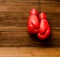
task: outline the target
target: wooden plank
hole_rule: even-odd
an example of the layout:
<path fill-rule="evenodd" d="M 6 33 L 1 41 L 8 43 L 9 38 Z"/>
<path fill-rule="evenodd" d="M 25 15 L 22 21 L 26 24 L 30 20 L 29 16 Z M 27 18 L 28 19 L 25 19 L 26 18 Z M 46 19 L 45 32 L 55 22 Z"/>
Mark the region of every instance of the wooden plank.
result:
<path fill-rule="evenodd" d="M 0 3 L 0 12 L 4 11 L 3 12 L 22 12 L 22 13 L 28 11 L 28 9 L 32 9 L 33 7 L 36 7 L 37 8 L 37 0 L 35 1 L 33 0 L 30 1 L 29 0 L 22 0 L 22 1 L 20 0 L 17 1 L 16 0 L 5 0 L 5 2 L 4 1 Z M 29 5 L 27 6 L 27 5 Z M 27 8 L 29 8 L 27 9 Z"/>
<path fill-rule="evenodd" d="M 21 2 L 18 1 L 16 2 L 13 1 L 15 0 L 9 1 L 11 0 L 8 0 L 3 3 L 1 1 L 0 6 L 0 11 L 5 11 L 12 12 L 10 11 L 15 12 L 23 12 L 25 10 L 26 13 L 27 11 L 28 10 L 29 10 L 34 7 L 38 8 L 37 7 L 38 5 L 38 1 L 37 0 L 33 2 L 34 1 L 29 2 L 31 1 L 26 1 L 22 2 L 21 0 L 19 1 Z M 53 1 L 46 1 L 46 2 L 43 0 L 44 1 L 41 0 L 40 3 L 40 8 L 39 6 L 40 10 L 40 11 L 44 11 L 47 12 L 45 11 L 49 12 L 60 12 L 60 6 L 59 8 L 60 2 L 58 1 L 59 2 Z M 22 4 L 24 7 L 21 7 Z M 18 2 L 19 2 L 19 3 L 16 3 Z M 57 6 L 57 10 L 56 8 Z M 28 6 L 27 7 L 27 5 L 28 5 Z M 13 6 L 13 7 L 12 8 L 12 6 Z M 29 9 L 27 9 L 27 8 L 28 8 Z M 56 11 L 54 11 L 54 10 L 55 10 Z"/>
<path fill-rule="evenodd" d="M 1 12 L 0 15 L 0 28 L 1 26 L 6 27 L 10 26 L 11 28 L 11 26 L 22 27 L 27 27 L 27 22 L 29 14 L 30 13 L 24 14 L 26 13 L 22 14 L 15 12 L 16 13 L 12 12 L 14 13 L 10 12 L 9 13 L 7 12 Z M 47 20 L 48 20 L 51 27 L 60 27 L 60 20 L 59 22 L 60 17 L 60 13 L 47 13 L 46 11 L 47 15 Z M 24 16 L 24 17 L 23 18 L 23 16 Z M 22 25 L 21 26 L 21 24 L 22 24 Z"/>
<path fill-rule="evenodd" d="M 60 47 L 60 19 L 59 21 L 60 17 L 60 2 L 57 0 L 45 0 L 47 1 L 43 0 L 40 0 L 39 10 L 38 7 L 38 0 L 0 0 L 0 46 L 5 47 L 28 47 L 26 46 L 31 47 L 47 47 L 45 48 L 50 47 Z M 39 39 L 34 39 L 37 37 L 33 36 L 35 37 L 32 36 L 32 37 L 28 34 L 27 29 L 27 22 L 29 14 L 29 12 L 33 7 L 34 9 L 34 7 L 40 11 L 40 12 L 43 11 L 47 13 L 47 20 L 48 20 L 51 27 L 51 36 L 49 37 L 50 39 L 43 42 L 38 40 Z"/>
<path fill-rule="evenodd" d="M 37 37 L 29 35 L 27 31 L 27 28 L 25 27 L 4 27 L 6 28 L 2 27 L 0 29 L 0 46 L 6 47 L 4 46 L 10 47 L 14 47 L 19 46 L 17 47 L 21 46 L 19 47 L 23 46 L 23 47 L 27 46 L 25 47 L 29 46 L 30 47 L 35 46 L 36 48 L 36 46 L 40 47 L 38 46 L 43 47 L 60 47 L 60 28 L 58 27 L 52 27 L 52 35 L 49 37 L 51 38 L 46 41 L 41 42 L 43 41 L 39 41 L 39 39 L 36 39 Z"/>
<path fill-rule="evenodd" d="M 54 1 L 56 0 L 40 0 L 39 5 L 39 11 L 50 12 L 55 13 L 59 13 L 60 11 L 60 2 L 58 0 Z"/>
<path fill-rule="evenodd" d="M 38 57 L 36 56 L 41 57 L 60 57 L 60 48 L 41 48 L 29 47 L 31 48 L 26 47 L 22 47 L 20 48 L 0 48 L 0 56 L 3 57 Z"/>

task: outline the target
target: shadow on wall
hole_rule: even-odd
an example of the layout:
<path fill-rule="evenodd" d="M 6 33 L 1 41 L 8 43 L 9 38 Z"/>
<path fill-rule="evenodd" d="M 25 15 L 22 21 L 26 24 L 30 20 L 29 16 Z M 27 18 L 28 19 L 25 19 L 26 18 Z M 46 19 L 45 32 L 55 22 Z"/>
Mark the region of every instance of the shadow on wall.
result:
<path fill-rule="evenodd" d="M 40 39 L 38 39 L 36 35 L 30 35 L 31 38 L 35 41 L 37 41 L 39 44 L 38 47 L 42 47 L 45 48 L 46 47 L 46 48 L 53 48 L 54 47 L 56 48 L 56 47 L 60 47 L 60 42 L 57 43 L 57 41 L 60 41 L 59 39 L 51 37 L 54 36 L 51 33 L 50 36 L 46 40 L 40 40 Z M 56 40 L 58 40 L 56 41 Z M 37 47 L 35 46 L 35 47 Z"/>
<path fill-rule="evenodd" d="M 42 40 L 38 39 L 39 38 L 35 35 L 30 35 L 33 40 L 39 42 L 40 47 L 53 47 L 53 44 L 50 42 L 52 42 L 51 33 L 50 35 L 46 40 Z"/>

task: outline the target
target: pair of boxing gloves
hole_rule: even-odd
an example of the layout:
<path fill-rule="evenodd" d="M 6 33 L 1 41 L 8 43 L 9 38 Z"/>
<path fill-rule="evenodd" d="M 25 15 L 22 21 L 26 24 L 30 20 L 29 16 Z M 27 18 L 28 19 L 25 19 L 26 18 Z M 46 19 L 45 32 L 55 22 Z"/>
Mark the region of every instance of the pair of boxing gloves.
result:
<path fill-rule="evenodd" d="M 50 34 L 50 27 L 48 22 L 46 18 L 47 18 L 46 14 L 43 12 L 39 14 L 37 10 L 34 8 L 30 11 L 30 15 L 28 19 L 28 32 L 31 34 L 36 34 L 39 39 L 43 40 L 47 39 Z"/>

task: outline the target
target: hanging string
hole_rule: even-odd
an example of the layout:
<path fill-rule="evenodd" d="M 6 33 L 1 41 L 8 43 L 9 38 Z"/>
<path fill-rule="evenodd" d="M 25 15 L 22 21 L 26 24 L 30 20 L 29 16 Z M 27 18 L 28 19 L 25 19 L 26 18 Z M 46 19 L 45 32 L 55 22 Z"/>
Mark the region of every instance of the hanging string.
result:
<path fill-rule="evenodd" d="M 40 0 L 38 0 L 38 9 L 40 13 Z"/>

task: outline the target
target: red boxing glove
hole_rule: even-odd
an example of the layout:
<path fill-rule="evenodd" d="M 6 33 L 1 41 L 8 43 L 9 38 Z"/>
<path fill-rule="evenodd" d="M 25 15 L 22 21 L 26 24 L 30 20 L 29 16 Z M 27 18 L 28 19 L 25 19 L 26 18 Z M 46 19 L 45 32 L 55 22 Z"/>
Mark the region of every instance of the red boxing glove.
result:
<path fill-rule="evenodd" d="M 42 40 L 45 40 L 50 34 L 50 27 L 47 20 L 46 19 L 46 14 L 42 12 L 39 16 L 40 20 L 40 26 L 38 34 L 38 38 Z"/>
<path fill-rule="evenodd" d="M 30 12 L 30 15 L 28 21 L 28 31 L 30 34 L 34 34 L 38 32 L 39 26 L 39 21 L 37 15 L 38 15 L 38 11 L 36 9 L 32 9 Z"/>
<path fill-rule="evenodd" d="M 39 14 L 37 10 L 34 8 L 30 11 L 30 15 L 38 15 Z"/>

